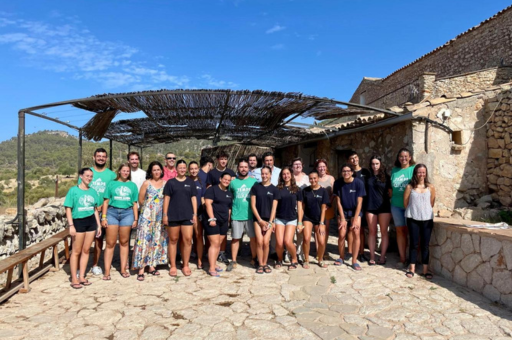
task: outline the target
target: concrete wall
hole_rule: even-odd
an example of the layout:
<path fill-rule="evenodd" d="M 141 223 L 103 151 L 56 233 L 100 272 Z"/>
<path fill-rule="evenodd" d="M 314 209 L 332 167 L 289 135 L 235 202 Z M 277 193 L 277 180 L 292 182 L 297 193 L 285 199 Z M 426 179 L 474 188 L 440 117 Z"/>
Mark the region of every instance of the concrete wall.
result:
<path fill-rule="evenodd" d="M 504 304 L 512 309 L 512 230 L 498 232 L 482 229 L 464 228 L 462 222 L 458 224 L 448 219 L 449 223 L 436 220 L 430 244 L 431 249 L 430 264 L 431 268 L 436 274 L 481 293 L 492 301 Z"/>

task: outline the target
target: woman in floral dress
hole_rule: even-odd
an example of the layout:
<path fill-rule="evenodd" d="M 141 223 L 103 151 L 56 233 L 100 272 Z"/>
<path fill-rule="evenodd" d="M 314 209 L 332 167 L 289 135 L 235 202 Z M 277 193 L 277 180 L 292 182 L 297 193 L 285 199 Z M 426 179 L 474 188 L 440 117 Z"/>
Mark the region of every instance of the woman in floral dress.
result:
<path fill-rule="evenodd" d="M 146 180 L 141 187 L 139 195 L 139 204 L 142 208 L 138 222 L 136 243 L 135 244 L 133 258 L 133 268 L 138 269 L 137 281 L 144 281 L 144 275 L 145 267 L 149 265 L 149 274 L 157 276 L 161 274 L 156 269 L 156 265 L 167 264 L 167 254 L 168 236 L 166 231 L 162 224 L 163 190 L 165 182 L 162 178 L 164 173 L 162 164 L 155 161 L 149 165 L 146 175 Z"/>

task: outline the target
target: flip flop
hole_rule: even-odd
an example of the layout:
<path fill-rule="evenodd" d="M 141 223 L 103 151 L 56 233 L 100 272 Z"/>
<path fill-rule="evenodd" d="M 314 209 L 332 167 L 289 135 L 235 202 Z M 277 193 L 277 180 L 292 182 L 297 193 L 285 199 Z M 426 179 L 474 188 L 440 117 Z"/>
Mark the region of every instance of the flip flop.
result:
<path fill-rule="evenodd" d="M 89 286 L 93 284 L 87 280 L 83 281 L 79 283 L 84 286 Z"/>
<path fill-rule="evenodd" d="M 351 267 L 353 267 L 351 268 L 357 271 L 361 271 L 362 269 L 358 263 L 354 263 L 354 265 L 353 263 Z"/>
<path fill-rule="evenodd" d="M 105 276 L 103 276 L 102 280 L 106 281 L 110 281 L 111 280 L 111 276 L 109 275 Z"/>
<path fill-rule="evenodd" d="M 334 263 L 335 266 L 340 266 L 344 264 L 344 260 L 341 258 L 339 258 L 335 260 Z"/>
<path fill-rule="evenodd" d="M 208 274 L 213 277 L 220 277 L 220 276 L 217 271 L 208 271 Z"/>
<path fill-rule="evenodd" d="M 121 273 L 121 276 L 124 278 L 129 278 L 131 275 L 129 273 L 125 272 L 126 273 Z"/>
<path fill-rule="evenodd" d="M 217 266 L 215 268 L 216 273 L 217 272 L 222 272 L 223 270 L 221 267 Z"/>
<path fill-rule="evenodd" d="M 74 289 L 80 289 L 84 287 L 80 284 L 81 283 L 72 284 L 74 283 L 70 284 L 70 286 Z"/>

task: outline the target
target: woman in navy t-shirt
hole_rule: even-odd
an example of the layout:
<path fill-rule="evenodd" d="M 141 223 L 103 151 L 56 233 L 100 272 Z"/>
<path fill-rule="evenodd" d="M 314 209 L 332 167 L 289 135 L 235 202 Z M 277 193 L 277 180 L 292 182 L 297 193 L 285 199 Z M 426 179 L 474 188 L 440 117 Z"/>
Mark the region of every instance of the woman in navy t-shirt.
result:
<path fill-rule="evenodd" d="M 303 269 L 309 269 L 309 254 L 312 230 L 314 229 L 316 239 L 318 244 L 317 255 L 318 265 L 322 268 L 326 268 L 327 264 L 323 262 L 323 257 L 326 245 L 325 240 L 326 231 L 325 220 L 325 215 L 327 207 L 330 202 L 330 196 L 327 190 L 320 186 L 318 172 L 312 171 L 309 175 L 310 186 L 306 187 L 302 192 L 302 207 L 304 214 L 302 220 L 299 219 L 298 223 L 303 223 L 304 227 L 304 239 L 303 243 L 304 257 Z"/>
<path fill-rule="evenodd" d="M 302 230 L 302 223 L 298 224 L 297 220 L 302 218 L 303 214 L 302 209 L 302 205 L 297 203 L 302 201 L 302 190 L 296 185 L 295 180 L 290 167 L 284 167 L 280 173 L 278 187 L 280 198 L 277 206 L 275 223 L 276 227 L 275 233 L 276 241 L 276 249 L 278 260 L 275 267 L 279 269 L 282 265 L 284 244 L 290 256 L 291 262 L 289 269 L 296 269 L 298 264 L 295 244 L 294 243 L 294 236 L 297 229 Z"/>
<path fill-rule="evenodd" d="M 388 228 L 391 218 L 391 212 L 390 199 L 392 190 L 390 177 L 386 172 L 386 168 L 381 162 L 381 156 L 374 155 L 370 161 L 370 166 L 372 174 L 367 180 L 367 208 L 366 217 L 368 222 L 369 230 L 368 242 L 370 251 L 370 256 L 369 265 L 375 265 L 375 253 L 377 230 L 377 223 L 379 224 L 381 233 L 381 254 L 378 264 L 383 265 L 386 263 L 386 253 L 389 242 Z"/>
<path fill-rule="evenodd" d="M 177 252 L 177 245 L 181 232 L 183 243 L 183 248 L 181 252 L 183 263 L 182 273 L 186 276 L 191 276 L 191 271 L 189 267 L 189 262 L 191 250 L 191 243 L 193 232 L 193 226 L 197 221 L 197 190 L 194 181 L 186 176 L 187 164 L 183 159 L 176 162 L 177 177 L 167 181 L 164 188 L 163 223 L 167 230 L 169 237 L 168 252 L 170 259 L 171 267 L 169 273 L 170 276 L 177 276 L 176 256 Z"/>
<path fill-rule="evenodd" d="M 217 278 L 222 270 L 216 263 L 220 250 L 220 246 L 226 237 L 230 221 L 233 198 L 233 194 L 228 189 L 232 175 L 228 172 L 223 172 L 219 178 L 219 183 L 211 186 L 207 189 L 204 196 L 205 204 L 205 212 L 203 220 L 206 221 L 204 231 L 208 238 L 210 245 L 208 250 L 209 270 L 208 274 Z"/>
<path fill-rule="evenodd" d="M 351 165 L 346 164 L 341 167 L 341 178 L 335 181 L 333 190 L 333 194 L 337 197 L 336 202 L 338 210 L 338 224 L 339 236 L 338 245 L 340 257 L 335 261 L 335 265 L 339 265 L 343 264 L 345 242 L 345 238 L 348 228 L 349 238 L 352 243 L 352 249 L 359 250 L 360 240 L 360 232 L 362 212 L 363 197 L 366 195 L 364 183 L 359 179 L 353 177 L 354 171 Z M 357 262 L 357 255 L 353 253 L 352 260 L 352 268 L 355 270 L 361 270 L 360 266 Z"/>
<path fill-rule="evenodd" d="M 193 226 L 193 249 L 197 255 L 197 265 L 198 269 L 202 269 L 202 260 L 204 245 L 202 217 L 203 216 L 204 196 L 206 189 L 206 183 L 202 181 L 200 177 L 198 176 L 199 172 L 199 166 L 197 162 L 191 161 L 188 167 L 189 174 L 189 178 L 193 180 L 195 184 L 197 193 L 196 195 L 197 203 L 197 218 L 196 222 Z"/>
<path fill-rule="evenodd" d="M 267 264 L 269 249 L 269 244 L 270 238 L 275 226 L 274 221 L 277 205 L 279 198 L 279 191 L 275 186 L 271 184 L 271 168 L 264 165 L 261 169 L 261 183 L 254 184 L 250 191 L 251 197 L 251 208 L 253 212 L 254 225 L 257 244 L 257 251 L 259 266 L 256 271 L 257 274 L 271 273 L 272 269 Z"/>

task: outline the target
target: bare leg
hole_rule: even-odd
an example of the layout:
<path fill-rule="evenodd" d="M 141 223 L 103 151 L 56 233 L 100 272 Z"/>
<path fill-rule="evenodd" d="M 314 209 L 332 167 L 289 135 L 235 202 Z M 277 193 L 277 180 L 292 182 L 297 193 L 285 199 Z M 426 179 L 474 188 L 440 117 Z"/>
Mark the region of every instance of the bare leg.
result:
<path fill-rule="evenodd" d="M 377 227 L 378 216 L 368 212 L 366 215 L 367 220 L 369 229 L 369 233 L 368 242 L 370 253 L 370 261 L 375 261 L 375 249 L 376 245 Z"/>
<path fill-rule="evenodd" d="M 127 273 L 126 272 L 128 262 L 129 250 L 129 244 L 131 232 L 132 229 L 131 226 L 123 226 L 119 228 L 119 238 L 120 250 L 121 270 L 121 274 Z"/>
<path fill-rule="evenodd" d="M 280 224 L 276 224 L 275 228 L 276 247 L 275 247 L 278 259 L 278 261 L 282 262 L 283 260 L 284 244 L 284 240 L 285 226 Z"/>
<path fill-rule="evenodd" d="M 104 241 L 104 237 L 99 237 L 101 238 L 95 238 L 94 243 L 95 243 L 93 259 L 93 266 L 97 266 L 99 265 L 99 261 L 101 254 L 103 246 Z M 104 228 L 102 228 L 102 233 L 106 233 L 106 229 Z"/>
<path fill-rule="evenodd" d="M 207 236 L 210 245 L 208 251 L 209 271 L 212 273 L 216 272 L 215 267 L 216 269 L 216 263 L 220 249 L 221 240 L 220 239 L 220 235 L 209 235 Z"/>
<path fill-rule="evenodd" d="M 339 259 L 340 257 L 343 261 L 344 260 L 345 252 L 345 243 L 347 232 L 347 228 L 345 225 L 345 227 L 338 229 L 338 243 Z M 349 243 L 350 245 L 350 240 Z"/>
<path fill-rule="evenodd" d="M 264 234 L 266 235 L 262 235 L 263 237 L 262 258 L 261 256 L 260 266 L 264 266 L 267 265 L 268 258 L 269 254 L 270 242 L 271 235 L 274 234 L 269 230 Z"/>
<path fill-rule="evenodd" d="M 325 251 L 326 244 L 325 241 L 325 237 L 321 235 L 320 234 L 320 225 L 315 225 L 314 227 L 315 233 L 315 237 L 317 240 L 317 247 L 318 245 L 317 252 L 317 256 L 318 262 L 322 262 Z"/>
<path fill-rule="evenodd" d="M 400 262 L 405 263 L 406 261 L 406 255 L 407 237 L 408 231 L 407 226 L 398 226 L 396 227 L 397 237 L 397 241 L 400 258 Z"/>
<path fill-rule="evenodd" d="M 378 214 L 379 225 L 381 233 L 381 258 L 379 262 L 382 263 L 385 261 L 387 249 L 389 244 L 389 240 L 388 229 L 390 222 L 391 218 L 391 214 L 389 213 Z"/>
<path fill-rule="evenodd" d="M 303 234 L 304 232 L 303 241 L 304 262 L 307 263 L 309 262 L 309 255 L 310 249 L 311 235 L 313 226 L 311 222 L 307 221 L 303 221 L 303 227 L 304 225 Z"/>
<path fill-rule="evenodd" d="M 204 250 L 203 231 L 202 222 L 198 221 L 196 225 L 194 226 L 195 230 L 195 237 L 194 242 L 196 250 L 198 267 L 201 268 L 202 266 L 203 248 Z"/>
<path fill-rule="evenodd" d="M 251 239 L 250 237 L 250 245 L 252 259 L 253 258 L 257 257 L 257 244 L 256 237 L 252 237 Z"/>
<path fill-rule="evenodd" d="M 190 256 L 191 252 L 192 242 L 193 227 L 190 225 L 187 225 L 183 226 L 178 227 L 181 231 L 183 246 L 181 250 L 182 259 L 183 263 L 183 268 L 189 268 L 189 264 Z"/>
<path fill-rule="evenodd" d="M 255 233 L 256 237 L 256 245 L 257 245 L 256 249 L 258 260 L 260 266 L 264 265 L 262 261 L 263 261 L 263 255 L 264 241 L 264 237 L 262 233 L 261 228 L 258 223 L 254 222 Z"/>
<path fill-rule="evenodd" d="M 240 239 L 232 239 L 231 244 L 232 261 L 235 262 L 237 261 L 237 257 L 240 245 Z"/>
<path fill-rule="evenodd" d="M 109 225 L 106 229 L 106 234 L 105 238 L 106 242 L 106 246 L 104 256 L 104 260 L 105 272 L 104 276 L 110 276 L 110 272 L 114 251 L 117 241 L 119 226 L 117 225 Z"/>
<path fill-rule="evenodd" d="M 352 249 L 356 251 L 359 249 L 360 243 L 360 230 L 353 229 L 349 229 L 349 240 L 350 238 L 350 234 L 352 234 Z M 356 222 L 356 218 L 357 219 L 357 223 L 360 227 L 358 228 L 362 228 L 360 225 L 361 221 L 359 220 L 361 219 L 358 215 L 357 217 L 353 217 L 353 222 Z M 352 259 L 352 264 L 353 264 L 357 263 L 357 254 L 353 254 Z"/>
<path fill-rule="evenodd" d="M 81 282 L 85 281 L 85 275 L 89 258 L 90 250 L 91 246 L 96 234 L 96 230 L 91 232 L 82 233 L 86 235 L 83 241 L 83 245 L 81 250 L 80 261 L 80 280 Z M 76 273 L 74 273 L 74 277 L 76 277 Z"/>
<path fill-rule="evenodd" d="M 85 233 L 76 233 L 72 240 L 72 251 L 70 259 L 70 264 L 71 280 L 72 284 L 79 284 L 79 281 L 76 276 L 79 259 L 80 257 L 80 263 L 84 257 L 81 254 L 83 248 L 85 237 Z M 84 271 L 81 269 L 80 274 L 81 278 L 84 275 Z"/>
<path fill-rule="evenodd" d="M 293 225 L 287 225 L 285 228 L 284 240 L 284 244 L 288 252 L 290 257 L 291 263 L 297 263 L 297 254 L 295 245 L 293 240 L 297 227 Z"/>
<path fill-rule="evenodd" d="M 179 242 L 180 227 L 166 227 L 169 236 L 168 251 L 169 260 L 171 267 L 169 273 L 170 275 L 174 276 L 177 274 L 176 257 L 178 240 Z"/>

